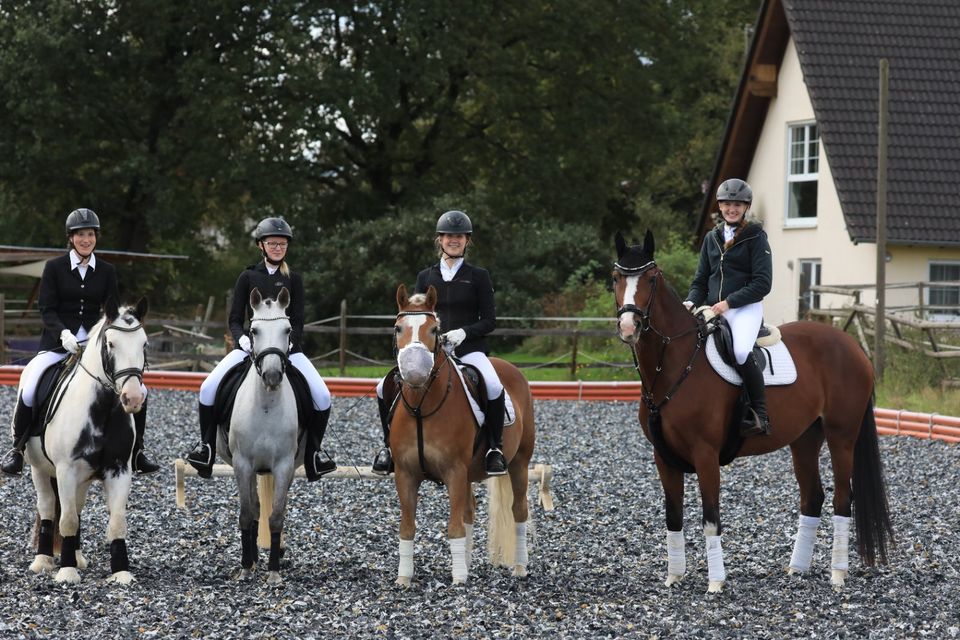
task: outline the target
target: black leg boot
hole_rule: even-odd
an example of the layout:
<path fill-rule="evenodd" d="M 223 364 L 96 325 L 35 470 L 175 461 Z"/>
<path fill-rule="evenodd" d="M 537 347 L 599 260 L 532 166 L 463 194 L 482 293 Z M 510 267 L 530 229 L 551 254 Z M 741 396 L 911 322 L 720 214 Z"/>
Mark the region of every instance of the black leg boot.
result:
<path fill-rule="evenodd" d="M 201 438 L 192 451 L 186 456 L 187 462 L 197 470 L 199 476 L 203 478 L 211 478 L 216 450 L 217 425 L 213 407 L 198 403 L 198 410 Z"/>
<path fill-rule="evenodd" d="M 137 474 L 145 475 L 159 471 L 160 467 L 146 456 L 143 442 L 148 403 L 144 401 L 143 405 L 138 413 L 134 414 L 135 436 L 135 441 L 133 455 L 133 469 Z"/>
<path fill-rule="evenodd" d="M 502 452 L 502 437 L 504 418 L 505 396 L 505 390 L 497 398 L 490 400 L 487 407 L 485 423 L 489 433 L 490 446 L 485 459 L 485 471 L 490 476 L 503 475 L 507 472 L 507 466 L 505 458 Z"/>
<path fill-rule="evenodd" d="M 334 460 L 327 454 L 321 448 L 331 410 L 329 408 L 325 410 L 314 411 L 307 431 L 304 455 L 304 467 L 307 480 L 311 482 L 318 480 L 324 475 L 336 470 L 337 466 Z"/>
<path fill-rule="evenodd" d="M 755 359 L 755 355 L 751 353 L 743 364 L 737 368 L 744 382 L 744 386 L 750 399 L 753 421 L 742 425 L 740 434 L 745 437 L 756 435 L 769 435 L 771 428 L 768 416 L 765 399 L 765 386 L 762 371 Z"/>
<path fill-rule="evenodd" d="M 391 452 L 389 448 L 389 406 L 384 399 L 377 397 L 378 408 L 383 434 L 384 447 L 378 453 L 373 463 L 372 468 L 373 473 L 382 475 L 386 475 L 393 472 L 393 462 Z"/>
<path fill-rule="evenodd" d="M 33 409 L 23 403 L 22 399 L 18 398 L 13 423 L 13 447 L 5 455 L 0 464 L 0 469 L 5 474 L 11 476 L 21 476 L 24 464 L 24 457 L 23 452 L 30 433 L 33 415 Z"/>

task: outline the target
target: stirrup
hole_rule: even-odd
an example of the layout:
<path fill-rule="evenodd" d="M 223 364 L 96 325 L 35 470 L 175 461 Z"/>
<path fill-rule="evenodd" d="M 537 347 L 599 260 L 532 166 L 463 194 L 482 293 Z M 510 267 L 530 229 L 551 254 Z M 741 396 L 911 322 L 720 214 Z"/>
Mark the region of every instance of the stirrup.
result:
<path fill-rule="evenodd" d="M 160 470 L 160 466 L 147 458 L 144 451 L 140 450 L 134 458 L 133 463 L 133 470 L 139 475 L 146 475 L 154 473 Z"/>
<path fill-rule="evenodd" d="M 499 448 L 490 448 L 485 457 L 485 472 L 489 475 L 494 476 L 505 475 L 507 472 L 506 460 L 502 452 Z"/>
<path fill-rule="evenodd" d="M 22 473 L 24 465 L 24 456 L 22 451 L 14 447 L 5 454 L 0 469 L 6 475 L 12 477 L 19 477 Z"/>
<path fill-rule="evenodd" d="M 326 455 L 326 459 L 321 458 L 321 451 L 314 451 L 312 455 L 312 460 L 304 460 L 304 470 L 308 481 L 312 482 L 318 480 L 323 476 L 336 470 L 337 466 L 334 460 L 324 451 L 322 452 Z"/>
<path fill-rule="evenodd" d="M 376 456 L 372 466 L 372 472 L 379 475 L 388 475 L 394 471 L 394 466 L 390 449 L 385 447 L 380 450 Z"/>
<path fill-rule="evenodd" d="M 199 476 L 208 479 L 212 477 L 213 461 L 213 450 L 211 446 L 204 442 L 200 442 L 187 456 L 187 462 L 197 470 Z"/>
<path fill-rule="evenodd" d="M 741 437 L 749 437 L 757 435 L 770 435 L 770 427 L 769 420 L 763 420 L 752 408 L 748 409 L 753 420 L 741 422 L 740 433 Z"/>

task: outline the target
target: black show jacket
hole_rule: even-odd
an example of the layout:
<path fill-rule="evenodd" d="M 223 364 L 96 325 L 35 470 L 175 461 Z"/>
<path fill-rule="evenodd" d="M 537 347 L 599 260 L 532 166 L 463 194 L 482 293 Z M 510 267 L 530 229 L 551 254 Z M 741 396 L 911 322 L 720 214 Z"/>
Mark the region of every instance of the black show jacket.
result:
<path fill-rule="evenodd" d="M 40 347 L 40 351 L 61 350 L 60 334 L 65 328 L 76 334 L 82 325 L 88 333 L 102 317 L 104 303 L 111 296 L 119 303 L 118 282 L 115 267 L 97 257 L 96 268 L 88 268 L 84 280 L 80 277 L 79 270 L 73 269 L 69 253 L 47 261 L 44 267 L 38 298 L 38 305 L 44 325 Z"/>
<path fill-rule="evenodd" d="M 496 328 L 496 319 L 493 284 L 487 270 L 463 262 L 451 282 L 446 282 L 442 279 L 439 263 L 422 271 L 418 275 L 415 289 L 416 293 L 425 293 L 430 285 L 437 289 L 438 298 L 436 310 L 441 322 L 441 331 L 446 332 L 456 329 L 464 329 L 467 338 L 455 350 L 456 355 L 461 357 L 469 353 L 479 351 L 488 354 L 489 350 L 485 336 Z"/>

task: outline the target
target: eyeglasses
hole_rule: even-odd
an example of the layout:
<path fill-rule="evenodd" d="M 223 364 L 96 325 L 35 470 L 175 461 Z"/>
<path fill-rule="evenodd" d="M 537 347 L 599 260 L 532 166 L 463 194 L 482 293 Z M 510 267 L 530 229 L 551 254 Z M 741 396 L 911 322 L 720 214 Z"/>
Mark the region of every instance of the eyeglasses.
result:
<path fill-rule="evenodd" d="M 265 244 L 268 248 L 276 250 L 277 249 L 286 249 L 288 245 L 288 242 L 282 241 L 283 242 L 273 241 L 266 241 Z"/>

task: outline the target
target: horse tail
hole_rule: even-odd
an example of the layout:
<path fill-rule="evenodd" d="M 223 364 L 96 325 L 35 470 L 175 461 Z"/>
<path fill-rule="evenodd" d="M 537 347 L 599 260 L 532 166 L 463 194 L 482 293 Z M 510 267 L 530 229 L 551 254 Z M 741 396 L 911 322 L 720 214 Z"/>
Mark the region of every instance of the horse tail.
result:
<path fill-rule="evenodd" d="M 495 566 L 513 567 L 516 551 L 516 531 L 512 508 L 513 502 L 513 494 L 510 476 L 507 474 L 486 479 L 489 497 L 488 514 L 487 548 L 489 561 Z"/>
<path fill-rule="evenodd" d="M 893 534 L 879 449 L 873 402 L 871 397 L 864 414 L 854 452 L 852 485 L 853 497 L 853 507 L 859 556 L 867 566 L 874 565 L 878 558 L 881 564 L 887 564 L 887 542 L 893 542 Z"/>

